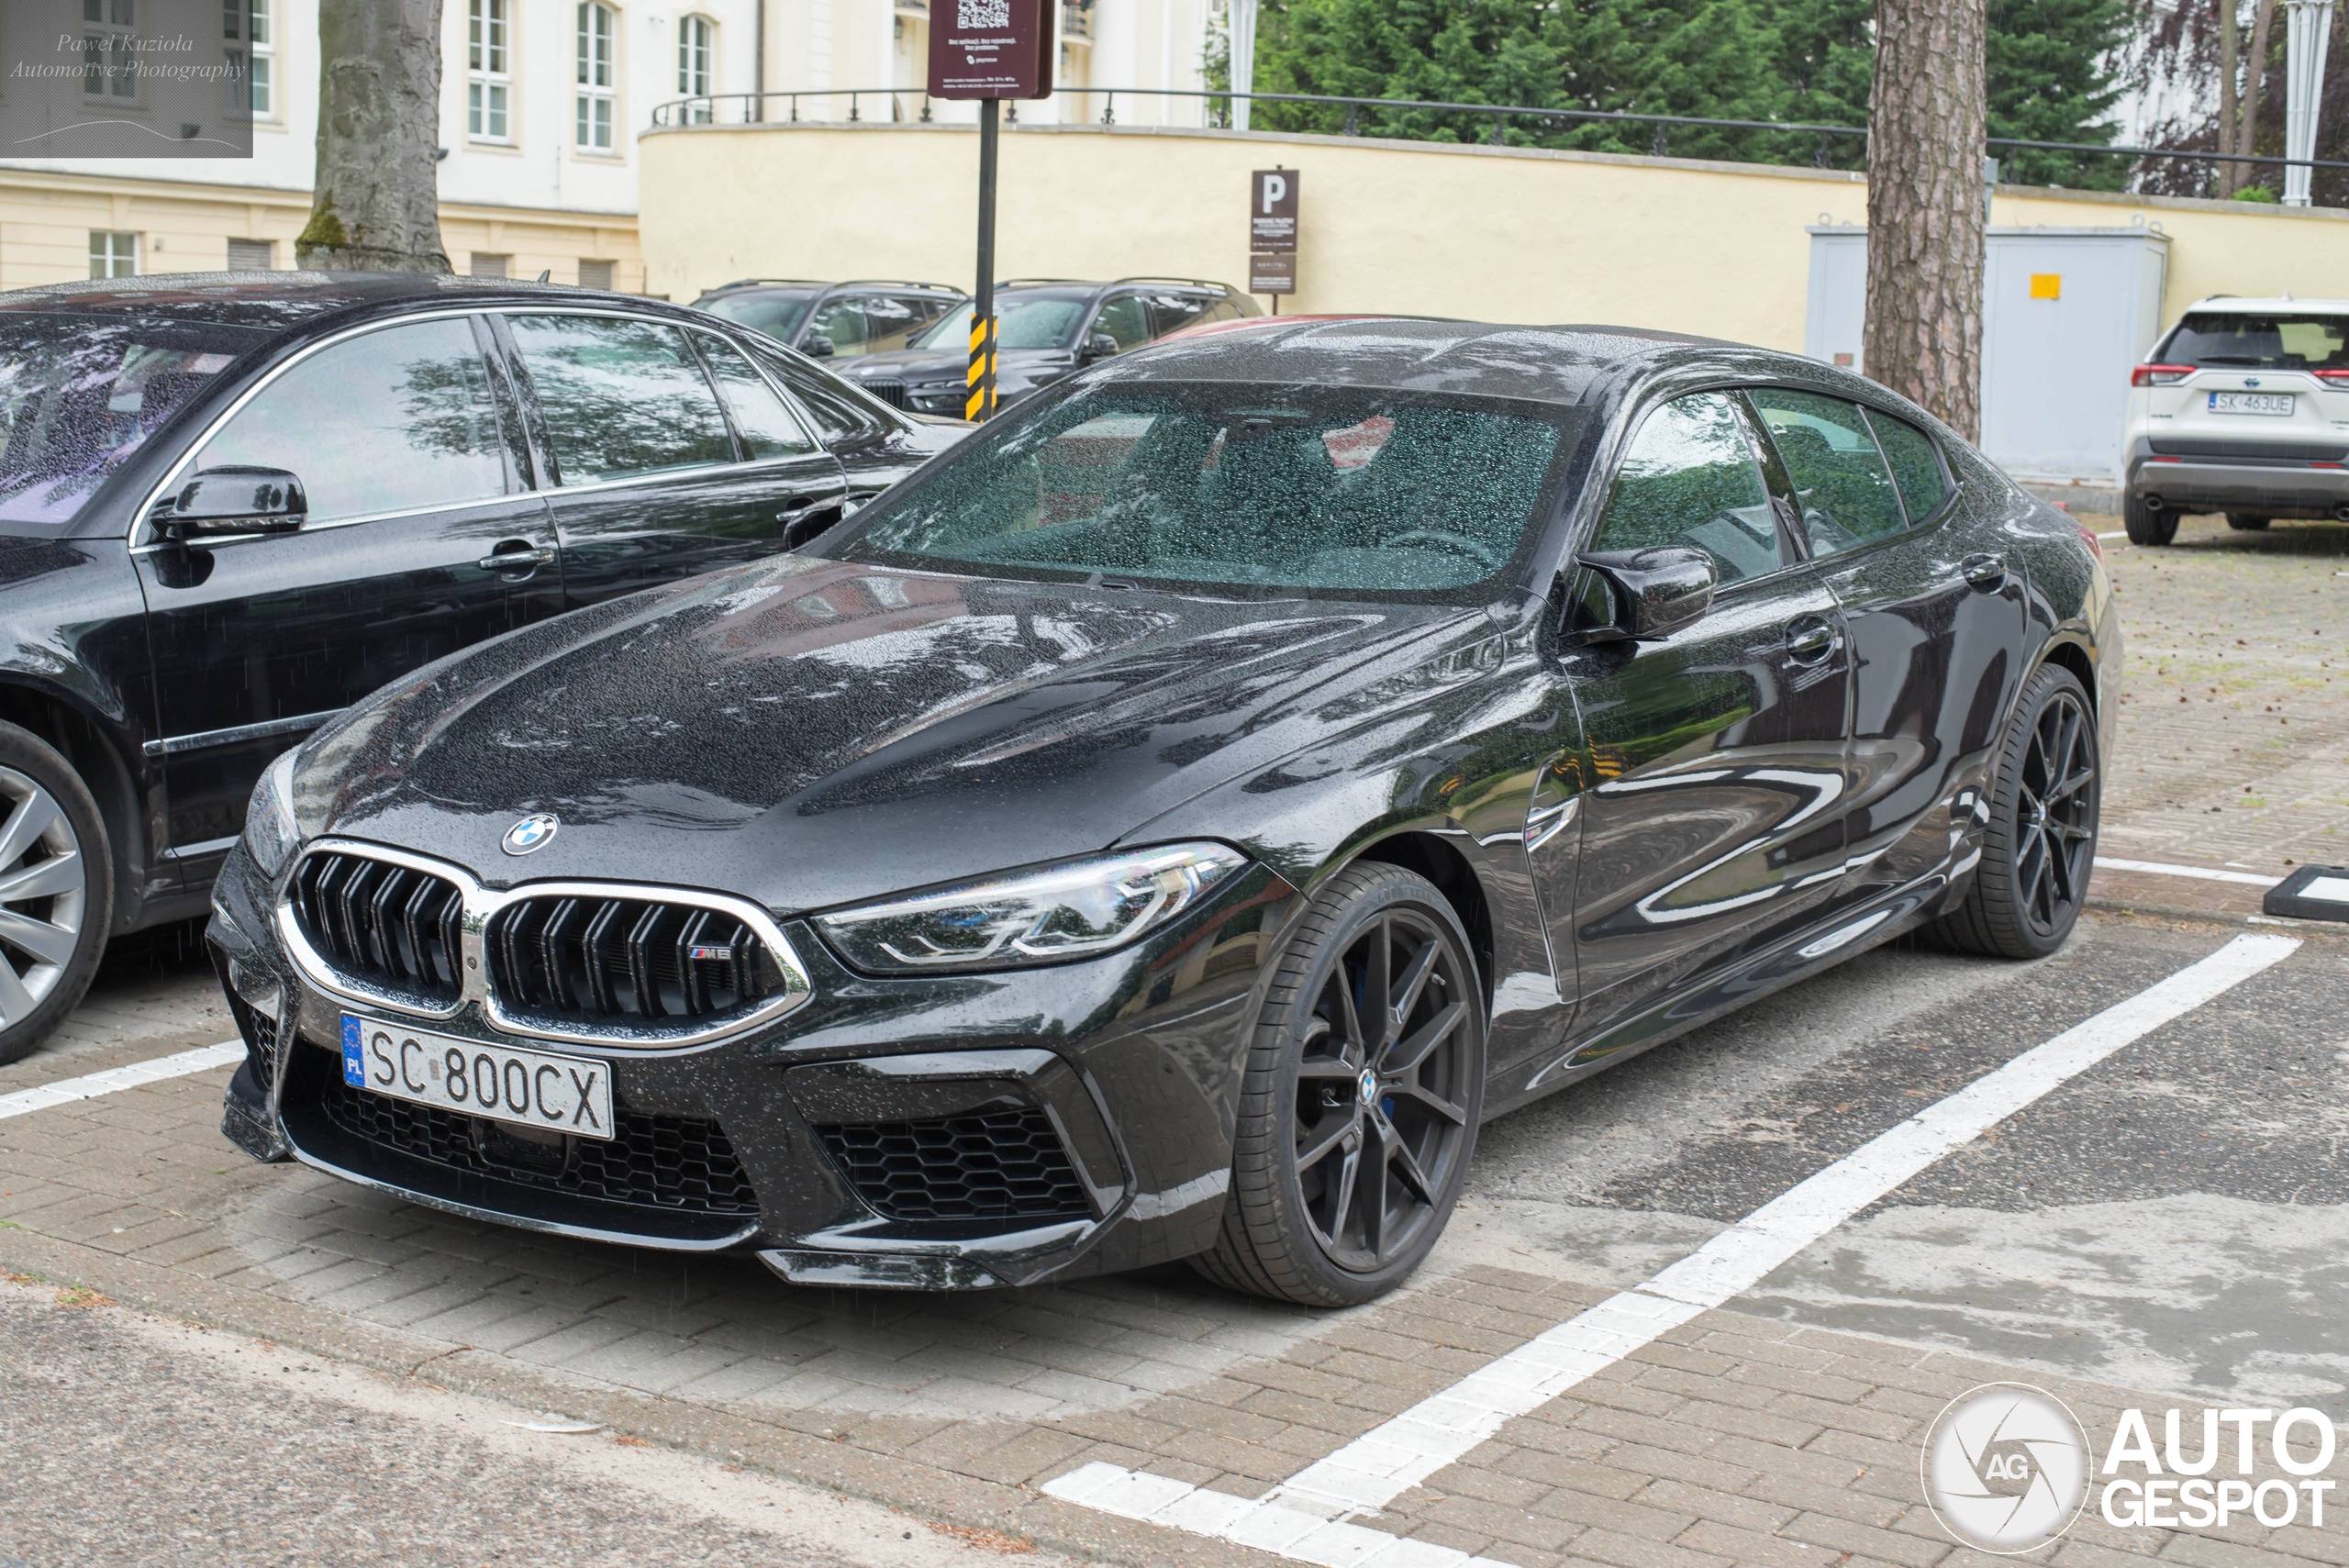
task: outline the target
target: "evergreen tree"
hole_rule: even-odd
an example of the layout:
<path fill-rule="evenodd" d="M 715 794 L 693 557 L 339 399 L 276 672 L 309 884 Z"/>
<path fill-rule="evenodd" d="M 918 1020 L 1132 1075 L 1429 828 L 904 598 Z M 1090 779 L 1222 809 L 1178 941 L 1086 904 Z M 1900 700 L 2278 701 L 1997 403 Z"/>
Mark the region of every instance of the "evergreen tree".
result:
<path fill-rule="evenodd" d="M 2116 83 L 2099 69 L 2102 59 L 2118 42 L 2126 19 L 2121 0 L 1989 0 L 1987 44 L 1989 136 L 1995 138 L 2106 144 L 2117 128 L 2102 118 L 2120 95 Z M 1993 149 L 2001 161 L 2003 181 L 2117 191 L 2125 185 L 2130 165 L 2125 158 L 2039 150 Z"/>

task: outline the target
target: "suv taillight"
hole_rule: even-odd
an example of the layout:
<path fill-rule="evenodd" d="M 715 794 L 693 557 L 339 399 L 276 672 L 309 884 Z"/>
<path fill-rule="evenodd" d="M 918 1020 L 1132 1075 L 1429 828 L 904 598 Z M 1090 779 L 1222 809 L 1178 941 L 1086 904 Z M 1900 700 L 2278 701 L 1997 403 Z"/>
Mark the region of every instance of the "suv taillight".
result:
<path fill-rule="evenodd" d="M 2148 363 L 2133 367 L 2131 378 L 2132 387 L 2154 386 L 2172 384 L 2193 373 L 2196 367 L 2188 365 Z"/>
<path fill-rule="evenodd" d="M 2320 381 L 2332 386 L 2342 387 L 2349 387 L 2349 367 L 2341 369 L 2318 369 L 2312 373 Z"/>

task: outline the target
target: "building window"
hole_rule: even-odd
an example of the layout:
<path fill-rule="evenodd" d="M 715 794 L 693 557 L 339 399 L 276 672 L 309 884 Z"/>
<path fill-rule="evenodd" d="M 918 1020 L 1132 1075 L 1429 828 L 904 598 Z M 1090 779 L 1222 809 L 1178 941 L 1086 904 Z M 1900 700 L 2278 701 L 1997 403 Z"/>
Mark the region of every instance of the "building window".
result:
<path fill-rule="evenodd" d="M 232 238 L 228 240 L 227 266 L 229 271 L 265 271 L 274 269 L 273 240 Z"/>
<path fill-rule="evenodd" d="M 578 264 L 578 285 L 583 288 L 609 291 L 615 287 L 615 262 L 610 260 L 581 259 Z"/>
<path fill-rule="evenodd" d="M 83 0 L 83 90 L 85 96 L 118 102 L 137 100 L 139 92 L 136 32 L 136 0 Z"/>
<path fill-rule="evenodd" d="M 271 25 L 271 0 L 223 0 L 222 16 L 226 61 L 231 73 L 228 83 L 232 88 L 239 75 L 248 79 L 250 117 L 258 120 L 273 117 L 273 37 Z"/>
<path fill-rule="evenodd" d="M 707 124 L 712 121 L 712 106 L 707 99 L 714 91 L 714 24 L 705 17 L 688 16 L 680 19 L 678 29 L 678 92 L 684 97 L 701 101 L 687 106 L 686 123 Z"/>
<path fill-rule="evenodd" d="M 616 17 L 612 7 L 590 0 L 576 6 L 574 142 L 579 149 L 607 153 L 613 150 Z"/>
<path fill-rule="evenodd" d="M 493 141 L 509 141 L 510 56 L 509 0 L 468 0 L 468 133 L 473 139 Z"/>
<path fill-rule="evenodd" d="M 89 276 L 94 279 L 134 276 L 138 274 L 139 237 L 134 231 L 89 231 Z"/>
<path fill-rule="evenodd" d="M 491 253 L 475 251 L 469 254 L 469 274 L 476 277 L 505 278 L 510 276 L 511 253 Z"/>

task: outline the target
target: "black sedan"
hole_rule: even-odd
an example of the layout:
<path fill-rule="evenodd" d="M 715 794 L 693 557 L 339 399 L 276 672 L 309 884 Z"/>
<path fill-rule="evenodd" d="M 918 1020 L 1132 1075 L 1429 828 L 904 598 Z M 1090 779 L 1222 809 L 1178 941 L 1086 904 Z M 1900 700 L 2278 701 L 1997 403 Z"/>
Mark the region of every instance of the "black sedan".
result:
<path fill-rule="evenodd" d="M 708 317 L 627 296 L 444 276 L 290 273 L 147 277 L 20 290 L 0 296 L 0 1063 L 28 1052 L 84 992 L 108 936 L 202 914 L 256 779 L 273 755 L 385 682 L 489 637 L 662 582 L 777 552 L 822 530 L 963 433 L 876 404 L 798 356 Z"/>
<path fill-rule="evenodd" d="M 594 607 L 397 681 L 269 770 L 218 893 L 210 937 L 250 1052 L 228 1094 L 226 1129 L 240 1145 L 474 1218 L 657 1248 L 751 1251 L 789 1280 L 934 1288 L 1017 1284 L 1186 1258 L 1229 1285 L 1307 1304 L 1362 1302 L 1407 1276 L 1443 1229 L 1482 1122 L 1901 932 L 2022 958 L 2063 943 L 2085 895 L 2117 702 L 2121 634 L 2095 543 L 1920 410 L 1860 378 L 1785 355 L 1644 333 L 1385 321 L 1263 328 L 1173 342 L 1091 369 L 977 435 L 809 550 Z"/>

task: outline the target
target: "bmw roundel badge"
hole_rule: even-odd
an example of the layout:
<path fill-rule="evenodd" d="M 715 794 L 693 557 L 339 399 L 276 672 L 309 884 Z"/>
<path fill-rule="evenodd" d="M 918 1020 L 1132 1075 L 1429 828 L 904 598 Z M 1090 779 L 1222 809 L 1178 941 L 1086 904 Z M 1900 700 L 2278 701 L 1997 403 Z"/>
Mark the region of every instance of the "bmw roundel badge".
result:
<path fill-rule="evenodd" d="M 529 854 L 551 840 L 560 827 L 559 818 L 550 812 L 527 817 L 508 828 L 501 841 L 505 853 L 518 856 Z"/>

